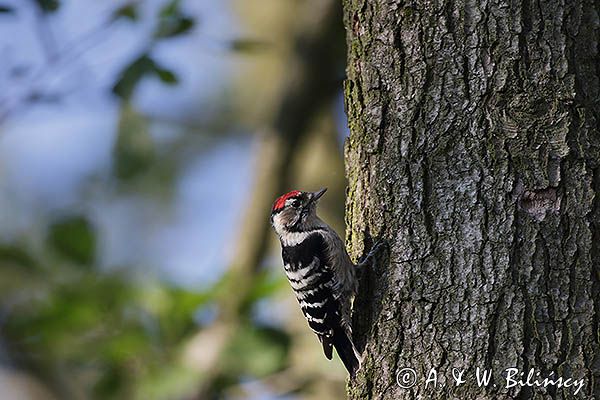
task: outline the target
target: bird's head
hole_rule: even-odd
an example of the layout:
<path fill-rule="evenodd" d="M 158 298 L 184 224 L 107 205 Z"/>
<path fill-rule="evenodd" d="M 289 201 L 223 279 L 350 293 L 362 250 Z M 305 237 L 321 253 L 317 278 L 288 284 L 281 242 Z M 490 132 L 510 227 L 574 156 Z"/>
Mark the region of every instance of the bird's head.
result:
<path fill-rule="evenodd" d="M 271 214 L 271 223 L 275 230 L 280 236 L 288 232 L 307 230 L 319 224 L 319 220 L 316 214 L 316 208 L 318 201 L 328 189 L 324 188 L 316 192 L 304 192 L 295 190 L 278 197 L 274 203 Z"/>

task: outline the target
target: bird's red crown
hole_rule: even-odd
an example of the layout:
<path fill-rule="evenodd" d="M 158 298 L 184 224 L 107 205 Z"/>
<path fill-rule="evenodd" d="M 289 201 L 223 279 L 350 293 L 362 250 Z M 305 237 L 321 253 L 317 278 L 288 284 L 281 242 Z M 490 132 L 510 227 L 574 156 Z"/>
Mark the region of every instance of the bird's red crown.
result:
<path fill-rule="evenodd" d="M 283 195 L 276 199 L 272 209 L 273 212 L 282 209 L 285 205 L 286 200 L 290 198 L 295 197 L 301 194 L 301 192 L 297 190 L 294 190 Z"/>

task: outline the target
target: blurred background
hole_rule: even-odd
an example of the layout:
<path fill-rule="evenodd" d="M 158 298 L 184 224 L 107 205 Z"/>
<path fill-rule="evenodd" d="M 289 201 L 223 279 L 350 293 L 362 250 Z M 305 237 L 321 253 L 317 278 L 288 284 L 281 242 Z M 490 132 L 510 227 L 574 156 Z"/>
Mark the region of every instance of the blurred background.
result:
<path fill-rule="evenodd" d="M 313 190 L 329 186 L 320 214 L 343 235 L 344 176 L 342 144 L 347 133 L 342 96 L 345 56 L 341 6 L 335 0 L 0 0 L 0 391 L 2 399 L 343 399 L 346 373 L 338 359 L 326 361 L 318 341 L 307 326 L 282 271 L 279 245 L 268 223 L 273 198 L 292 189 Z"/>

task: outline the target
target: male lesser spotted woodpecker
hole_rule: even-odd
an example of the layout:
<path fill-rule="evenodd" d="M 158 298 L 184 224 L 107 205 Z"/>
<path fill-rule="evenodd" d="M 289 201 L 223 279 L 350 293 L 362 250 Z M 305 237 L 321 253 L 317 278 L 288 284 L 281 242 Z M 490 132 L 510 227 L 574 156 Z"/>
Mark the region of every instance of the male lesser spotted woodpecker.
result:
<path fill-rule="evenodd" d="M 271 223 L 280 239 L 285 272 L 309 326 L 320 340 L 326 357 L 331 360 L 333 346 L 352 378 L 360 367 L 361 359 L 353 343 L 350 324 L 351 302 L 357 288 L 356 268 L 368 263 L 381 246 L 376 246 L 358 267 L 350 259 L 342 241 L 335 231 L 316 215 L 317 202 L 327 189 L 323 189 L 317 192 L 292 191 L 277 198 L 272 208 Z"/>

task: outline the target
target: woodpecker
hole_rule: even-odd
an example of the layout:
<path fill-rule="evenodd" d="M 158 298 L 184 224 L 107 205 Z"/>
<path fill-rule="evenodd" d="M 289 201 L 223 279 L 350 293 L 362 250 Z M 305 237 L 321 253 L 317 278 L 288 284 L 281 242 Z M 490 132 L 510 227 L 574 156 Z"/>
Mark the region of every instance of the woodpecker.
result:
<path fill-rule="evenodd" d="M 348 255 L 343 242 L 336 232 L 316 215 L 317 202 L 327 190 L 326 188 L 316 192 L 304 192 L 295 190 L 278 197 L 274 203 L 271 214 L 271 224 L 279 237 L 281 245 L 284 270 L 309 326 L 321 342 L 325 356 L 331 361 L 333 346 L 353 379 L 361 365 L 361 358 L 352 340 L 351 323 L 351 303 L 357 289 L 357 269 L 371 262 L 372 257 L 380 250 L 382 244 L 377 244 L 361 264 L 355 265 Z"/>

